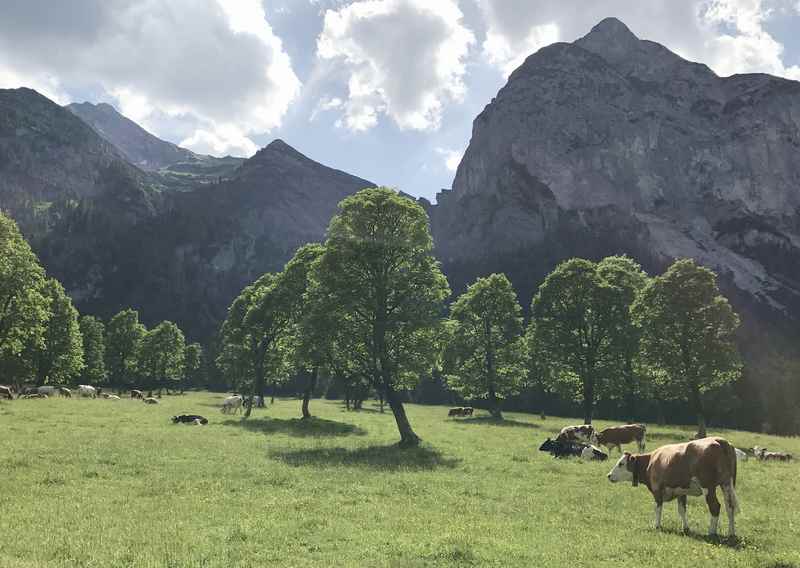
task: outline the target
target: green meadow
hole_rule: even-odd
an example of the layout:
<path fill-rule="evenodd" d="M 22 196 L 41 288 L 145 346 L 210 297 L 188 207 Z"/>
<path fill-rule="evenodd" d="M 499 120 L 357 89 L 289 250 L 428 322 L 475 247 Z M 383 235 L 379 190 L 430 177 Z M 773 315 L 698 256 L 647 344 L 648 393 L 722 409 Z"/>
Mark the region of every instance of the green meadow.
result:
<path fill-rule="evenodd" d="M 448 419 L 445 407 L 408 405 L 408 415 L 424 442 L 417 450 L 396 449 L 397 431 L 390 411 L 382 415 L 372 403 L 360 412 L 347 412 L 339 402 L 312 400 L 313 420 L 299 421 L 300 400 L 283 399 L 245 420 L 218 412 L 222 394 L 196 393 L 164 397 L 160 405 L 147 406 L 136 400 L 52 399 L 0 401 L 0 567 L 75 567 L 422 566 L 699 566 L 800 567 L 800 463 L 740 463 L 737 490 L 743 513 L 737 517 L 738 540 L 705 538 L 709 518 L 703 498 L 689 500 L 690 535 L 681 535 L 675 502 L 665 505 L 663 532 L 653 530 L 653 501 L 645 488 L 610 484 L 605 477 L 617 455 L 607 462 L 558 461 L 536 450 L 542 441 L 576 419 L 507 413 L 505 422 L 494 422 L 480 413 L 471 419 Z M 800 439 L 709 429 L 740 447 L 759 445 L 800 455 Z M 648 449 L 689 438 L 693 428 L 648 426 Z M 209 426 L 173 425 L 170 415 L 193 412 L 210 418 Z M 727 523 L 723 512 L 720 528 L 724 536 Z"/>

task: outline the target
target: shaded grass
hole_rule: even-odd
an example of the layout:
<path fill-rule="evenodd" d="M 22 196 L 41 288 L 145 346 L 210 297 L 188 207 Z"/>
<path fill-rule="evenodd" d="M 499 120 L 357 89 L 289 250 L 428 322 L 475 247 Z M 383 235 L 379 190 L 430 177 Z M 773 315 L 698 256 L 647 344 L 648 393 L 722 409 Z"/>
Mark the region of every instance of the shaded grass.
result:
<path fill-rule="evenodd" d="M 740 465 L 737 489 L 744 513 L 737 518 L 739 541 L 706 539 L 708 517 L 703 499 L 689 499 L 690 535 L 682 535 L 674 502 L 664 508 L 664 531 L 653 531 L 653 502 L 646 489 L 609 484 L 604 478 L 617 454 L 608 463 L 556 460 L 536 450 L 544 439 L 577 420 L 508 413 L 509 425 L 479 417 L 448 421 L 446 407 L 407 406 L 410 421 L 425 441 L 417 450 L 398 450 L 396 428 L 390 412 L 345 412 L 339 402 L 314 400 L 311 407 L 316 419 L 302 421 L 299 400 L 280 400 L 243 423 L 238 417 L 224 416 L 206 405 L 218 406 L 224 395 L 194 393 L 180 397 L 165 397 L 154 407 L 130 400 L 37 400 L 0 403 L 0 567 L 322 566 L 649 566 L 661 568 L 680 566 L 796 567 L 800 565 L 799 464 L 748 462 Z M 717 431 L 738 446 L 759 445 L 800 454 L 800 440 L 733 431 Z M 694 428 L 648 426 L 648 447 L 689 438 Z M 171 415 L 194 412 L 209 417 L 209 426 L 172 425 Z"/>

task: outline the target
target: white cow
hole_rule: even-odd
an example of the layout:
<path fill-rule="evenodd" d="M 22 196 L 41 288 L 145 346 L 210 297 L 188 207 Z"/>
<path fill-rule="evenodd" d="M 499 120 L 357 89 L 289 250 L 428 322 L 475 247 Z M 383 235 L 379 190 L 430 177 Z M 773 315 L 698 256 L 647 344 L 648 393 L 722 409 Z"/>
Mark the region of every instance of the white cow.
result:
<path fill-rule="evenodd" d="M 110 394 L 103 394 L 104 398 L 108 400 L 121 400 L 121 399 L 118 395 Z"/>
<path fill-rule="evenodd" d="M 224 414 L 236 414 L 241 408 L 243 404 L 243 397 L 240 395 L 235 395 L 225 398 L 222 403 L 221 412 Z"/>
<path fill-rule="evenodd" d="M 95 387 L 87 385 L 78 385 L 78 389 L 79 393 L 82 397 L 89 397 L 93 399 L 97 397 L 97 392 Z"/>

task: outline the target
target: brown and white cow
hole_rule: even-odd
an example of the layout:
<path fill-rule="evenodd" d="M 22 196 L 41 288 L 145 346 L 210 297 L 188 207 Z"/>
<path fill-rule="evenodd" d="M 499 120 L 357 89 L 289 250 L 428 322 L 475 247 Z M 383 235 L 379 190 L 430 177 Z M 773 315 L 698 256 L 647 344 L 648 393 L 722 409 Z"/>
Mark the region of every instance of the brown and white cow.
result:
<path fill-rule="evenodd" d="M 569 426 L 562 428 L 555 441 L 568 443 L 571 442 L 577 442 L 585 444 L 591 444 L 595 443 L 596 432 L 593 426 L 584 424 L 582 425 Z"/>
<path fill-rule="evenodd" d="M 5 397 L 9 400 L 13 400 L 13 392 L 10 386 L 0 385 L 0 397 Z"/>
<path fill-rule="evenodd" d="M 621 426 L 609 427 L 597 433 L 595 441 L 596 445 L 606 446 L 610 451 L 615 446 L 621 454 L 622 452 L 621 446 L 636 441 L 639 453 L 644 452 L 645 448 L 645 444 L 646 426 L 642 424 L 628 424 Z"/>
<path fill-rule="evenodd" d="M 736 455 L 733 446 L 723 438 L 709 437 L 685 443 L 665 445 L 648 454 L 631 454 L 626 452 L 608 474 L 610 482 L 631 481 L 634 487 L 641 483 L 649 489 L 656 502 L 655 517 L 655 528 L 661 528 L 662 503 L 678 497 L 678 512 L 681 518 L 684 531 L 688 531 L 688 522 L 686 513 L 687 495 L 700 496 L 704 493 L 711 516 L 709 535 L 716 535 L 720 511 L 720 504 L 716 496 L 716 487 L 721 486 L 729 523 L 729 536 L 735 536 L 735 514 L 738 510 L 738 502 L 735 490 L 737 467 Z"/>
<path fill-rule="evenodd" d="M 782 452 L 773 452 L 769 451 L 765 448 L 760 448 L 757 446 L 753 448 L 756 458 L 762 461 L 790 461 L 794 458 L 791 454 Z"/>

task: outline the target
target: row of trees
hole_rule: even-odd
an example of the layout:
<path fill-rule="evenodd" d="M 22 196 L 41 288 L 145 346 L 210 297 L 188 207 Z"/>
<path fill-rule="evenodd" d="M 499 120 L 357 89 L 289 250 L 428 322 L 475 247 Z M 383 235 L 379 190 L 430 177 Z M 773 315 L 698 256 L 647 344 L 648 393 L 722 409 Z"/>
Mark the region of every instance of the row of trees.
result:
<path fill-rule="evenodd" d="M 187 377 L 196 378 L 202 368 L 202 349 L 198 343 L 186 345 L 183 333 L 174 323 L 165 321 L 148 331 L 138 320 L 138 312 L 128 309 L 116 314 L 106 327 L 102 321 L 90 315 L 80 316 L 57 279 L 47 277 L 36 256 L 11 219 L 0 213 L 0 372 L 18 385 L 31 382 L 38 384 L 66 384 L 79 380 L 89 384 L 128 387 L 143 383 L 149 388 L 160 388 L 185 384 Z"/>
<path fill-rule="evenodd" d="M 282 272 L 265 274 L 243 290 L 230 307 L 222 329 L 218 366 L 237 386 L 263 398 L 268 384 L 299 376 L 307 377 L 301 412 L 309 417 L 309 397 L 321 372 L 328 374 L 353 393 L 373 388 L 393 411 L 403 447 L 420 442 L 406 415 L 400 392 L 414 387 L 422 375 L 443 374 L 449 387 L 469 398 L 487 398 L 492 414 L 501 419 L 501 400 L 526 387 L 570 393 L 583 402 L 585 422 L 591 422 L 598 395 L 625 397 L 632 410 L 646 388 L 661 397 L 686 397 L 697 410 L 700 431 L 704 431 L 702 392 L 736 379 L 742 367 L 731 339 L 739 320 L 717 289 L 714 274 L 690 261 L 678 261 L 662 276 L 650 279 L 635 262 L 625 257 L 611 257 L 597 263 L 581 259 L 566 260 L 549 275 L 532 301 L 530 322 L 525 326 L 522 309 L 508 278 L 497 273 L 478 280 L 453 302 L 447 314 L 448 283 L 433 256 L 426 212 L 416 203 L 387 188 L 366 189 L 342 201 L 329 227 L 326 243 L 302 246 Z"/>
<path fill-rule="evenodd" d="M 582 402 L 585 423 L 591 423 L 598 397 L 622 399 L 631 418 L 635 416 L 638 397 L 687 401 L 698 417 L 698 434 L 705 435 L 704 394 L 738 379 L 742 366 L 732 338 L 739 321 L 727 300 L 719 293 L 713 273 L 689 260 L 677 260 L 663 275 L 650 279 L 631 258 L 614 256 L 596 263 L 583 259 L 571 259 L 560 264 L 545 280 L 532 300 L 530 322 L 524 330 L 521 306 L 507 277 L 496 274 L 478 280 L 454 303 L 449 323 L 451 339 L 445 349 L 445 369 L 451 372 L 447 382 L 466 396 L 487 398 L 493 415 L 500 417 L 500 399 L 519 393 L 522 387 L 535 387 L 541 394 L 552 390 Z"/>

